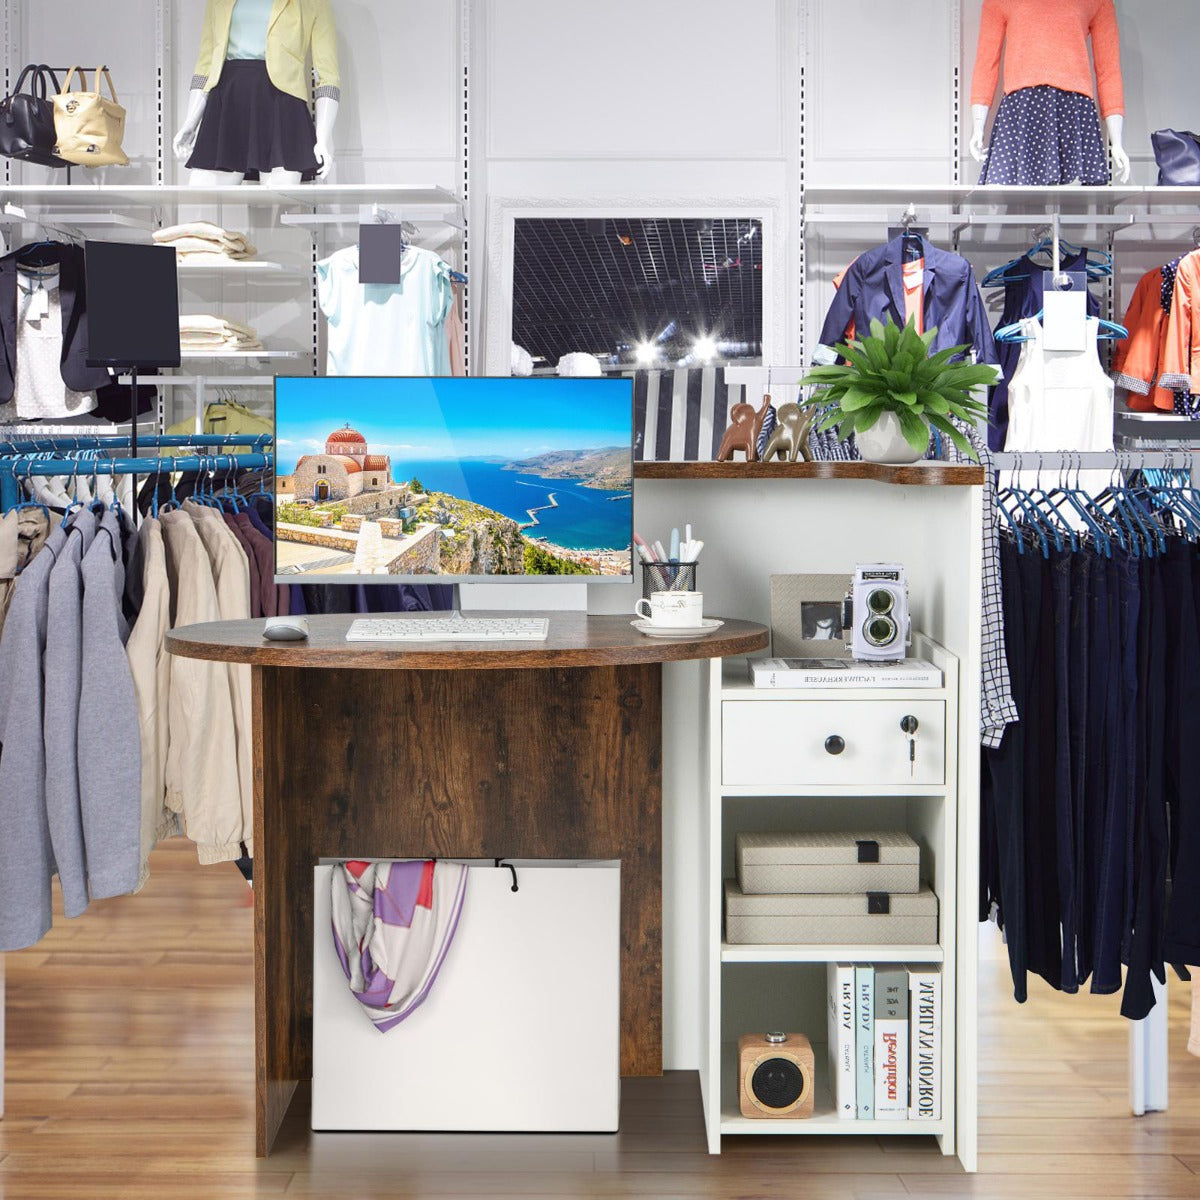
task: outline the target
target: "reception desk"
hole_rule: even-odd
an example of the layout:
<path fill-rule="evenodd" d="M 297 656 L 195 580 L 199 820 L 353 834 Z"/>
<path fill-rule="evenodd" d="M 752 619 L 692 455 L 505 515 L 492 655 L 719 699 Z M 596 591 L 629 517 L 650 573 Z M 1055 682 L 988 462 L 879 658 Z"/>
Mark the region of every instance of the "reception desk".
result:
<path fill-rule="evenodd" d="M 183 627 L 168 634 L 168 650 L 179 656 L 250 665 L 253 679 L 255 900 L 256 1136 L 258 1155 L 267 1156 L 299 1081 L 311 1077 L 312 963 L 312 869 L 318 859 L 460 857 L 621 859 L 621 1074 L 658 1075 L 662 1068 L 661 798 L 662 794 L 661 663 L 751 654 L 768 645 L 765 626 L 730 620 L 706 639 L 651 639 L 636 633 L 627 617 L 550 612 L 547 641 L 410 645 L 346 642 L 349 615 L 311 616 L 308 642 L 265 642 L 260 620 Z"/>

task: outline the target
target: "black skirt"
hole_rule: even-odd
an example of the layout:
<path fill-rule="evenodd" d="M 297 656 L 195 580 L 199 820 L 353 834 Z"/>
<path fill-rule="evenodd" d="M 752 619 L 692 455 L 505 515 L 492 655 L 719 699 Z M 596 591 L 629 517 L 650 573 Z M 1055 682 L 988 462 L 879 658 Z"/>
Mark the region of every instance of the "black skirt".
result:
<path fill-rule="evenodd" d="M 210 94 L 187 168 L 241 173 L 251 180 L 276 168 L 299 172 L 313 179 L 318 165 L 314 154 L 315 126 L 307 103 L 275 87 L 262 60 L 233 60 L 224 62 L 220 78 Z"/>

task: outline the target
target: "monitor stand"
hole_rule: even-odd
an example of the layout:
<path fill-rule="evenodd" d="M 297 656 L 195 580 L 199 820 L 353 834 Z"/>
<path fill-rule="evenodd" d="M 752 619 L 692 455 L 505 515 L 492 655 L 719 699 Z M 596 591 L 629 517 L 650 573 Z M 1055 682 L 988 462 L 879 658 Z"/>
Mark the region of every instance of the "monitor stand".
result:
<path fill-rule="evenodd" d="M 530 611 L 571 611 L 587 613 L 588 609 L 588 585 L 582 582 L 535 584 L 479 583 L 459 584 L 455 589 L 457 594 L 456 607 L 467 615 L 474 611 L 502 611 L 517 614 Z"/>

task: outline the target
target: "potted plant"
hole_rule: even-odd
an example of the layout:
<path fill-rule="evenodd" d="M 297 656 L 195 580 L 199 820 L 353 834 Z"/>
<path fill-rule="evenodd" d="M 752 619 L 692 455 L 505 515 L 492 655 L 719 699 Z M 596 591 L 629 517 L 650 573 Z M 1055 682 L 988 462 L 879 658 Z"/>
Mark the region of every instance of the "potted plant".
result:
<path fill-rule="evenodd" d="M 818 410 L 817 430 L 837 429 L 841 442 L 854 433 L 860 453 L 865 461 L 894 464 L 912 463 L 926 455 L 932 428 L 947 437 L 972 460 L 978 456 L 953 420 L 973 425 L 987 417 L 987 405 L 972 395 L 975 388 L 994 383 L 999 371 L 994 366 L 968 363 L 961 358 L 971 347 L 964 345 L 929 354 L 937 329 L 919 335 L 911 321 L 901 330 L 890 317 L 886 326 L 876 319 L 871 322 L 870 335 L 835 347 L 845 365 L 816 367 L 800 384 L 817 388 L 802 404 Z"/>

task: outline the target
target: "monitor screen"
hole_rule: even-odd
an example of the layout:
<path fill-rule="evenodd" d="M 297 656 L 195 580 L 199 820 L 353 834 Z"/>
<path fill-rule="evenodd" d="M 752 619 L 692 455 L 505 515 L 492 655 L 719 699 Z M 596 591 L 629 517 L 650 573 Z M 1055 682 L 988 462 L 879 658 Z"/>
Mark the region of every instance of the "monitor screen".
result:
<path fill-rule="evenodd" d="M 422 378 L 294 377 L 275 380 L 276 487 L 275 563 L 279 582 L 401 582 L 630 580 L 632 573 L 632 381 L 627 378 Z"/>

